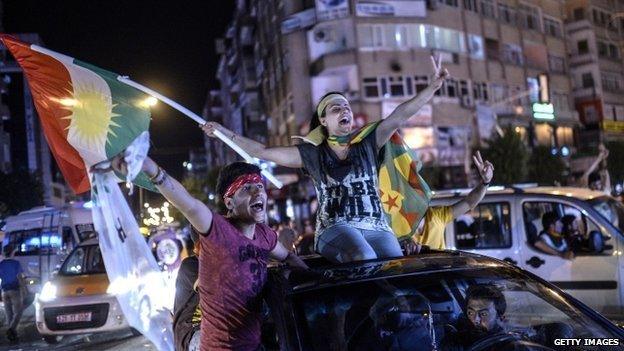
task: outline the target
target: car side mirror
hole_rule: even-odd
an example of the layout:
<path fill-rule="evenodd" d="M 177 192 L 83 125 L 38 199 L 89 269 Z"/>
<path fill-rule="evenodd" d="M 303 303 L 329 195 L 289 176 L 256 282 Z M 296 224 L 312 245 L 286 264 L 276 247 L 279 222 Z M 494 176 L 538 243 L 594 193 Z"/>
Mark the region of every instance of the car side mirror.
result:
<path fill-rule="evenodd" d="M 604 252 L 605 240 L 601 232 L 597 230 L 596 230 L 589 232 L 588 241 L 588 246 L 590 250 L 594 253 L 598 254 Z"/>

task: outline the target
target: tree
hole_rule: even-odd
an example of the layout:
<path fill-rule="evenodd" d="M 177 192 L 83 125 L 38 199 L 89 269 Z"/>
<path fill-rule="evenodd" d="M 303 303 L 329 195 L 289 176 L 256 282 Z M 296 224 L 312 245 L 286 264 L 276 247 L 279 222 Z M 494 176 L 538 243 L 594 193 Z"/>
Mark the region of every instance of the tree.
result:
<path fill-rule="evenodd" d="M 482 151 L 484 158 L 488 160 L 493 164 L 495 169 L 493 182 L 499 184 L 510 184 L 522 182 L 526 180 L 527 172 L 527 162 L 529 157 L 529 153 L 522 140 L 520 135 L 512 130 L 510 125 L 504 131 L 502 136 L 497 134 L 487 141 L 487 145 L 486 149 Z"/>
<path fill-rule="evenodd" d="M 27 210 L 43 204 L 43 191 L 42 184 L 38 176 L 25 170 L 21 169 L 8 174 L 0 173 L 0 218 L 16 214 L 21 211 Z"/>
<path fill-rule="evenodd" d="M 553 185 L 557 182 L 561 183 L 563 174 L 565 170 L 565 164 L 561 158 L 552 154 L 550 146 L 536 146 L 532 152 L 529 161 L 529 180 L 541 184 Z"/>

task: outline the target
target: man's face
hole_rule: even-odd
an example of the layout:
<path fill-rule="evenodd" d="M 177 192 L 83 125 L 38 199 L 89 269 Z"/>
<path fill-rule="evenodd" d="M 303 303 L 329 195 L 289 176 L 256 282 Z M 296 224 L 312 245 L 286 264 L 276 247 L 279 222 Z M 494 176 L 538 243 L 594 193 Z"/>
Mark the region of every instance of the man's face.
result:
<path fill-rule="evenodd" d="M 329 101 L 325 110 L 325 116 L 320 118 L 322 124 L 326 127 L 329 134 L 339 136 L 346 135 L 350 133 L 353 126 L 353 114 L 349 103 L 343 98 L 338 97 Z"/>
<path fill-rule="evenodd" d="M 225 203 L 234 218 L 245 222 L 256 223 L 261 223 L 265 221 L 266 215 L 266 204 L 267 196 L 263 182 L 257 182 L 253 183 L 249 182 L 241 186 L 231 197 L 225 198 Z"/>
<path fill-rule="evenodd" d="M 495 307 L 494 302 L 490 300 L 474 299 L 469 299 L 467 306 L 467 316 L 472 326 L 476 328 L 488 331 L 492 330 L 497 325 L 499 319 Z"/>

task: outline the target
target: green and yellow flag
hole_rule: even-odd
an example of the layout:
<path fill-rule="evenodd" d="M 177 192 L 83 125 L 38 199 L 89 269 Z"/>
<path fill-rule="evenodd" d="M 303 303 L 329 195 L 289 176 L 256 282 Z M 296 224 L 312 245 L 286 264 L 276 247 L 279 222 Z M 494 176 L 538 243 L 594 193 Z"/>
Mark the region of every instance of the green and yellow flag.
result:
<path fill-rule="evenodd" d="M 428 185 L 419 173 L 422 164 L 416 151 L 410 148 L 403 140 L 399 133 L 395 132 L 387 143 L 383 146 L 384 156 L 379 172 L 380 195 L 383 208 L 394 234 L 400 239 L 413 236 L 416 232 L 419 223 L 426 213 L 431 197 L 431 191 Z M 357 131 L 346 136 L 328 138 L 328 143 L 347 145 L 355 144 L 363 140 L 368 135 L 375 130 L 380 121 L 366 125 Z M 317 127 L 306 136 L 298 138 L 317 146 L 321 144 L 325 138 L 321 127 Z"/>

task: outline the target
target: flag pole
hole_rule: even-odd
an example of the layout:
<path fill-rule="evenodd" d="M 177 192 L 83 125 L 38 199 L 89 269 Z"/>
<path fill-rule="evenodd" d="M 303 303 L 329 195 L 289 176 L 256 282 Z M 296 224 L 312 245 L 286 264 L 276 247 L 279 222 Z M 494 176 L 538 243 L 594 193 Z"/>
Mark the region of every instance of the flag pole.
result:
<path fill-rule="evenodd" d="M 145 93 L 150 95 L 167 104 L 173 108 L 179 111 L 196 122 L 202 125 L 206 123 L 204 119 L 185 107 L 153 90 L 131 80 L 126 76 L 118 76 L 116 80 L 133 87 Z M 219 139 L 230 147 L 235 151 L 249 163 L 257 164 L 254 159 L 249 154 L 218 130 L 214 130 L 214 135 Z M 262 174 L 275 186 L 280 190 L 284 185 L 272 174 L 267 169 L 262 169 Z"/>

